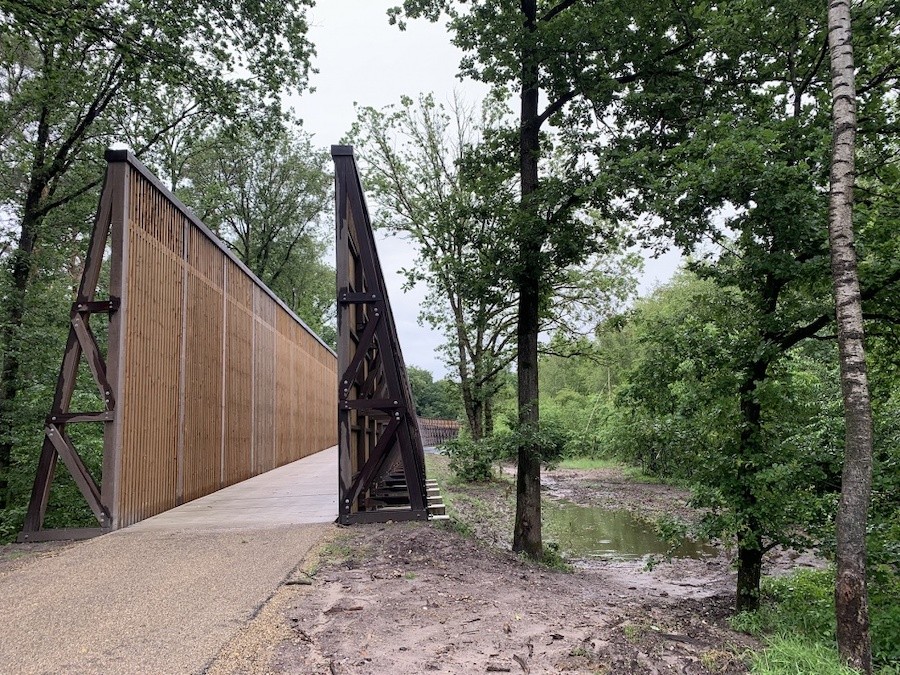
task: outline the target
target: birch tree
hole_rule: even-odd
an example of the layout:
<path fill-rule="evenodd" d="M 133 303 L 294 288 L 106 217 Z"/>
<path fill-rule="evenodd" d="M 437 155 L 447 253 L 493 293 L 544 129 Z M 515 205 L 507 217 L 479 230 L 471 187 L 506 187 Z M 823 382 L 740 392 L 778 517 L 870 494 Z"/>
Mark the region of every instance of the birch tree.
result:
<path fill-rule="evenodd" d="M 866 576 L 866 527 L 872 477 L 873 427 L 865 355 L 863 314 L 856 252 L 854 245 L 853 211 L 855 172 L 856 98 L 850 0 L 830 0 L 828 10 L 828 36 L 831 70 L 833 129 L 828 227 L 846 429 L 844 462 L 836 526 L 836 573 L 835 596 L 838 647 L 842 658 L 848 665 L 867 673 L 872 671 Z"/>

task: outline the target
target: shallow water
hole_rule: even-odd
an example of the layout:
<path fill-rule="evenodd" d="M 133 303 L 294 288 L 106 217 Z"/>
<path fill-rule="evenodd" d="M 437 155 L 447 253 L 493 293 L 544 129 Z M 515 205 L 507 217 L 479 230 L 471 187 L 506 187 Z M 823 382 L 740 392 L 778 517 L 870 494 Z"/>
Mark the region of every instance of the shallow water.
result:
<path fill-rule="evenodd" d="M 561 554 L 570 559 L 634 560 L 650 555 L 665 555 L 669 546 L 657 535 L 652 525 L 636 517 L 628 511 L 582 506 L 563 502 L 545 509 L 544 518 L 547 529 L 546 540 L 558 542 Z M 717 549 L 701 542 L 686 540 L 671 552 L 672 558 L 700 558 L 717 555 Z"/>

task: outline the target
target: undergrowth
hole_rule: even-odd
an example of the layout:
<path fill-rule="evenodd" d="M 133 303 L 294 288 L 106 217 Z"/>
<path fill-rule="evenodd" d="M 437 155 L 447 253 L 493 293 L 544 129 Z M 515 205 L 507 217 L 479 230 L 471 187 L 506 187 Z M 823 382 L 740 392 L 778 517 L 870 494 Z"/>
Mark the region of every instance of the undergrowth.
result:
<path fill-rule="evenodd" d="M 503 476 L 493 476 L 489 480 L 469 483 L 454 473 L 452 456 L 428 454 L 426 458 L 426 470 L 429 477 L 438 481 L 449 520 L 447 526 L 462 535 L 477 540 L 484 539 L 487 530 L 487 539 L 494 538 L 494 544 L 505 539 L 508 546 L 508 533 L 498 531 L 503 528 L 511 532 L 512 524 L 511 520 L 515 507 L 511 481 Z M 536 563 L 553 570 L 568 572 L 572 569 L 560 552 L 558 544 L 550 542 L 545 545 L 542 559 Z M 506 492 L 506 497 L 499 502 L 485 500 L 481 494 L 491 495 L 496 488 Z M 523 558 L 527 562 L 532 563 L 536 562 Z M 486 539 L 485 543 L 492 543 Z"/>
<path fill-rule="evenodd" d="M 760 609 L 755 612 L 740 613 L 731 619 L 733 629 L 766 638 L 767 645 L 764 650 L 753 655 L 751 672 L 763 675 L 831 675 L 843 675 L 855 672 L 840 665 L 835 640 L 834 571 L 828 570 L 802 570 L 787 577 L 763 579 Z M 870 610 L 872 643 L 875 672 L 879 675 L 900 675 L 900 580 L 875 576 L 870 584 Z"/>

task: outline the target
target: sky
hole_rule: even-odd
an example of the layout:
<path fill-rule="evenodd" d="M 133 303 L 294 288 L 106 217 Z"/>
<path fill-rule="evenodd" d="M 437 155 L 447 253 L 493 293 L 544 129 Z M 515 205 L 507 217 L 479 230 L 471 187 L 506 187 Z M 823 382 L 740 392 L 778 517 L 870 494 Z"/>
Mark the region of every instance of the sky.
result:
<path fill-rule="evenodd" d="M 486 92 L 484 84 L 460 81 L 456 76 L 461 52 L 450 44 L 451 37 L 443 25 L 413 20 L 403 32 L 388 23 L 386 12 L 389 7 L 399 4 L 399 0 L 320 0 L 309 14 L 310 26 L 309 37 L 318 52 L 313 64 L 319 72 L 310 78 L 314 91 L 287 100 L 303 120 L 305 130 L 313 135 L 315 144 L 326 147 L 339 143 L 356 118 L 354 103 L 379 108 L 398 103 L 403 94 L 415 97 L 420 93 L 433 92 L 437 101 L 449 103 L 456 91 L 468 102 L 479 102 Z M 419 308 L 425 297 L 425 289 L 421 285 L 405 292 L 399 268 L 410 265 L 416 251 L 406 242 L 376 233 L 376 240 L 405 362 L 429 370 L 437 377 L 447 374 L 447 369 L 436 350 L 444 340 L 438 332 L 418 324 Z M 679 262 L 678 255 L 669 254 L 657 260 L 647 260 L 640 284 L 641 292 L 646 292 L 671 277 Z"/>

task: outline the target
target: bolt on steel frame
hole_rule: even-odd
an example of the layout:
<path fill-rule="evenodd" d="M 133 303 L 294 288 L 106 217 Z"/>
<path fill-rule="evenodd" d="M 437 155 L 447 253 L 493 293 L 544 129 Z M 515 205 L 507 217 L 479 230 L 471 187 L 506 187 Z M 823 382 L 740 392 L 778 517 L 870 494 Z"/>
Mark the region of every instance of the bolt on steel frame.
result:
<path fill-rule="evenodd" d="M 429 516 L 423 449 L 409 383 L 386 290 L 358 168 L 350 146 L 332 146 L 331 153 L 335 164 L 337 269 L 339 492 L 339 519 L 342 524 L 404 520 L 426 520 Z"/>

